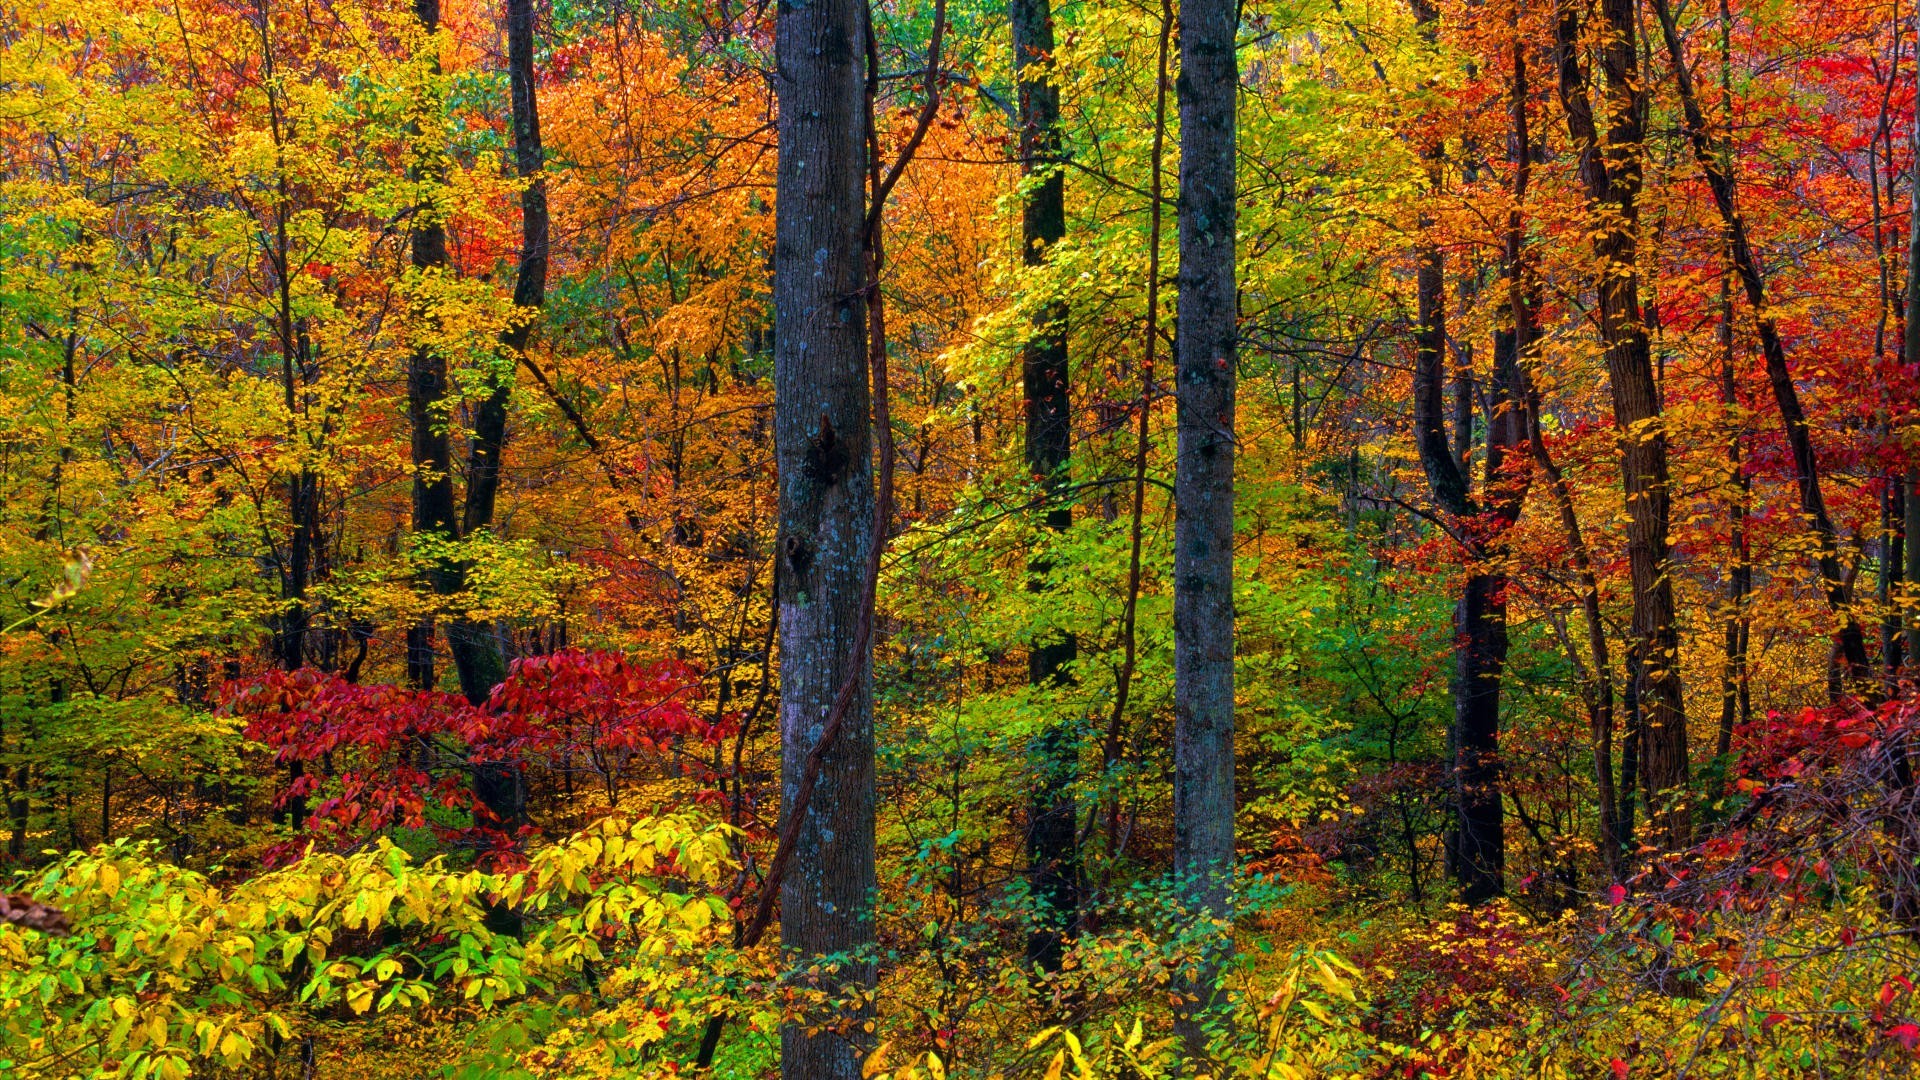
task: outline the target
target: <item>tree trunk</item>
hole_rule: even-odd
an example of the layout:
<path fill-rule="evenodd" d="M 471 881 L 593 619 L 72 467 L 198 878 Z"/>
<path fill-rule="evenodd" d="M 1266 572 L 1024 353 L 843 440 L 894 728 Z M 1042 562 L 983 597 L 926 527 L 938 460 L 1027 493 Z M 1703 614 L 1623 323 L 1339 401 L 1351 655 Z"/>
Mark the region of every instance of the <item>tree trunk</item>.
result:
<path fill-rule="evenodd" d="M 451 447 L 446 413 L 449 385 L 446 358 L 425 343 L 413 348 L 408 363 L 408 411 L 411 430 L 412 504 L 411 532 L 451 540 L 458 538 L 451 467 Z M 451 273 L 442 211 L 437 196 L 429 195 L 413 209 L 410 236 L 410 263 L 423 289 L 431 278 Z M 430 689 L 434 681 L 433 631 L 428 618 L 408 630 L 408 675 L 415 688 Z M 441 559 L 426 569 L 426 583 L 435 595 L 446 595 L 459 591 L 458 570 Z M 419 183 L 438 183 L 437 151 L 429 145 L 416 145 L 412 151 L 418 163 L 409 167 L 409 177 Z M 414 11 L 424 33 L 436 33 L 440 14 L 439 0 L 414 0 Z M 433 122 L 434 116 L 427 103 L 416 103 L 417 114 L 409 123 L 410 135 L 423 141 L 422 121 Z M 430 305 L 416 300 L 413 315 L 418 323 L 430 319 Z"/>
<path fill-rule="evenodd" d="M 1728 609 L 1723 634 L 1722 694 L 1721 711 L 1715 754 L 1722 759 L 1731 753 L 1733 732 L 1748 721 L 1751 707 L 1748 655 L 1752 624 L 1747 608 L 1752 578 L 1751 554 L 1746 522 L 1749 485 L 1742 465 L 1741 432 L 1735 431 L 1728 439 L 1727 456 L 1735 497 L 1729 510 L 1729 562 L 1727 590 Z M 1730 274 L 1723 274 L 1719 334 L 1722 352 L 1721 365 L 1722 399 L 1730 417 L 1737 416 L 1739 404 L 1734 369 L 1734 338 Z"/>
<path fill-rule="evenodd" d="M 1504 577 L 1484 568 L 1489 553 L 1484 543 L 1469 538 L 1466 553 L 1472 567 L 1455 610 L 1453 697 L 1454 718 L 1448 732 L 1450 793 L 1455 820 L 1446 845 L 1446 866 L 1469 902 L 1481 902 L 1503 892 L 1504 835 L 1497 752 L 1500 686 L 1506 651 Z M 1444 252 L 1425 235 L 1433 220 L 1423 212 L 1416 249 L 1416 289 L 1419 325 L 1415 329 L 1413 408 L 1416 447 L 1436 506 L 1455 520 L 1479 514 L 1467 466 L 1470 443 L 1458 434 L 1471 431 L 1471 400 L 1464 424 L 1457 399 L 1454 412 L 1456 439 L 1448 441 Z M 1514 444 L 1508 415 L 1490 415 L 1485 464 L 1489 481 L 1497 477 L 1506 448 Z M 1444 179 L 1444 147 L 1437 143 L 1426 151 L 1429 185 L 1437 194 Z M 1437 28 L 1438 10 L 1425 3 L 1415 3 L 1416 20 L 1430 42 Z M 1515 363 L 1513 335 L 1508 331 L 1498 344 L 1496 366 L 1510 374 Z M 1467 378 L 1463 372 L 1453 383 L 1457 391 Z M 1498 397 L 1503 382 L 1490 388 Z"/>
<path fill-rule="evenodd" d="M 1638 198 L 1641 187 L 1646 98 L 1639 71 L 1634 0 L 1603 0 L 1604 40 L 1601 52 L 1606 81 L 1609 129 L 1603 146 L 1593 117 L 1586 63 L 1581 54 L 1579 15 L 1571 3 L 1562 1 L 1556 26 L 1559 91 L 1594 219 L 1595 284 L 1615 421 L 1619 433 L 1624 495 L 1628 512 L 1627 551 L 1632 595 L 1631 652 L 1636 658 L 1641 721 L 1638 771 L 1654 829 L 1664 843 L 1682 845 L 1689 834 L 1687 813 L 1673 804 L 1689 777 L 1687 734 L 1679 671 L 1675 603 L 1667 565 L 1670 504 L 1667 442 L 1663 426 L 1661 397 L 1641 311 L 1637 267 Z"/>
<path fill-rule="evenodd" d="M 528 183 L 521 196 L 521 246 L 514 287 L 515 318 L 500 340 L 504 357 L 489 394 L 478 411 L 470 447 L 461 535 L 469 536 L 492 528 L 500 482 L 508 403 L 518 365 L 545 297 L 549 241 L 549 219 L 542 167 L 544 160 L 534 69 L 533 9 L 531 0 L 507 0 L 508 66 L 516 175 Z M 446 633 L 465 696 L 473 705 L 483 704 L 505 675 L 505 660 L 491 625 L 461 618 L 451 622 Z M 523 767 L 519 761 L 481 762 L 474 766 L 474 794 L 502 827 L 510 830 L 525 822 L 526 796 Z M 463 587 L 467 566 L 460 566 Z"/>
<path fill-rule="evenodd" d="M 1201 916 L 1227 920 L 1234 865 L 1234 492 L 1237 301 L 1235 269 L 1236 187 L 1237 4 L 1230 0 L 1187 0 L 1178 13 L 1181 64 L 1177 87 L 1181 134 L 1178 215 L 1179 264 L 1176 357 L 1177 440 L 1174 572 L 1175 687 L 1174 868 L 1188 905 Z M 1188 990 L 1193 1007 L 1183 1011 L 1180 1026 L 1190 1054 L 1205 1050 L 1198 1015 L 1217 1004 L 1217 965 L 1231 948 L 1231 933 L 1221 934 Z"/>
<path fill-rule="evenodd" d="M 782 567 L 779 577 L 783 797 L 786 807 L 795 807 L 811 750 L 822 737 L 837 692 L 851 672 L 858 680 L 834 742 L 820 759 L 817 784 L 793 843 L 793 869 L 781 882 L 781 939 L 797 961 L 862 949 L 873 941 L 874 841 L 873 741 L 867 643 L 860 632 L 874 503 L 867 382 L 863 178 L 864 153 L 863 14 L 859 0 L 823 0 L 780 8 L 776 30 L 778 123 L 774 268 L 776 439 Z M 782 1075 L 789 1080 L 858 1080 L 862 1057 L 853 1032 L 833 1029 L 820 1017 L 782 1028 Z M 829 991 L 873 986 L 872 961 L 862 958 L 825 977 Z"/>
<path fill-rule="evenodd" d="M 1050 972 L 1059 969 L 1065 939 L 1073 933 L 1079 901 L 1079 863 L 1075 839 L 1077 816 L 1074 787 L 1079 771 L 1079 743 L 1073 723 L 1054 722 L 1037 738 L 1031 752 L 1035 782 L 1029 805 L 1026 843 L 1032 895 L 1041 904 L 1040 923 L 1028 939 L 1027 960 Z M 1050 0 L 1010 0 L 1009 18 L 1019 95 L 1019 133 L 1023 174 L 1045 171 L 1030 193 L 1023 215 L 1023 260 L 1027 266 L 1040 266 L 1065 232 L 1064 176 L 1054 161 L 1059 152 L 1059 92 L 1050 80 L 1054 36 Z M 1023 350 L 1023 385 L 1025 400 L 1025 458 L 1030 471 L 1050 494 L 1045 524 L 1057 533 L 1071 525 L 1071 506 L 1058 499 L 1066 483 L 1072 436 L 1066 306 L 1056 302 L 1043 309 Z M 1034 687 L 1057 685 L 1078 649 L 1071 633 L 1057 633 L 1029 644 L 1029 678 Z M 1042 590 L 1051 564 L 1037 559 L 1029 565 L 1030 589 Z"/>
<path fill-rule="evenodd" d="M 1489 380 L 1482 502 L 1497 528 L 1475 554 L 1478 567 L 1469 579 L 1456 610 L 1455 722 L 1451 738 L 1457 816 L 1452 860 L 1467 903 L 1490 901 L 1504 891 L 1504 820 L 1499 739 L 1502 677 L 1508 652 L 1506 534 L 1520 513 L 1532 471 L 1509 469 L 1509 456 L 1525 451 L 1531 434 L 1528 403 L 1523 391 L 1522 363 L 1537 337 L 1533 276 L 1528 269 L 1524 214 L 1532 156 L 1526 104 L 1529 96 L 1525 58 L 1516 33 L 1509 98 L 1511 126 L 1509 145 L 1514 179 L 1504 244 L 1509 324 L 1496 332 L 1493 369 Z"/>

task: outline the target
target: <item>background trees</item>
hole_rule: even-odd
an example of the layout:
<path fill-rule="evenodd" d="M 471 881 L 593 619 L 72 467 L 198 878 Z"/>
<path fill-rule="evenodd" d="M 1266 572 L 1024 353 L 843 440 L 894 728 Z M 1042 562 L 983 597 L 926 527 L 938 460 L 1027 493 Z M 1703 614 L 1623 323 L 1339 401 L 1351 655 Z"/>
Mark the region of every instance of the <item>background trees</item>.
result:
<path fill-rule="evenodd" d="M 1904 851 L 1912 659 L 1884 646 L 1913 631 L 1914 365 L 1909 357 L 1914 28 L 1887 8 L 1456 3 L 744 5 L 61 0 L 0 13 L 0 792 L 13 890 L 72 910 L 72 940 L 0 929 L 1 1059 L 33 1069 L 339 1068 L 407 1038 L 454 1069 L 511 1060 L 531 1076 L 710 1065 L 717 1076 L 927 1070 L 974 1074 L 1173 1067 L 1174 1019 L 1211 1000 L 1230 1023 L 1188 1027 L 1178 1055 L 1244 1069 L 1513 1070 L 1547 1056 L 1574 1072 L 1677 1069 L 1683 1045 L 1788 1076 L 1811 1044 L 1857 1074 L 1910 1061 Z M 228 949 L 150 999 L 113 990 L 199 948 Z M 1234 960 L 1210 924 L 1179 910 L 1233 916 Z"/>

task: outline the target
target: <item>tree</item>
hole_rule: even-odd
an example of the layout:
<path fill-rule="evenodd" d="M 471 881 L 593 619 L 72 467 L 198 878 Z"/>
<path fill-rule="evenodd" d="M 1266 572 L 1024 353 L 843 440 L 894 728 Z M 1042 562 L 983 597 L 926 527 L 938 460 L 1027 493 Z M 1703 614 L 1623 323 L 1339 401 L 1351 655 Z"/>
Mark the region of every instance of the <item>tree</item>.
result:
<path fill-rule="evenodd" d="M 1174 592 L 1175 686 L 1174 871 L 1191 912 L 1203 918 L 1229 919 L 1234 867 L 1234 689 L 1235 685 L 1234 524 L 1235 400 L 1238 340 L 1236 274 L 1236 127 L 1238 6 L 1230 0 L 1188 0 L 1179 11 L 1180 68 L 1178 83 L 1181 155 L 1178 204 L 1179 263 L 1176 344 L 1177 457 L 1175 487 Z M 1194 978 L 1184 1034 L 1191 1053 L 1204 1050 L 1204 1036 L 1195 1019 L 1215 1004 L 1217 971 L 1210 967 Z M 1216 964 L 1231 942 L 1223 942 L 1211 951 Z"/>
<path fill-rule="evenodd" d="M 1449 344 L 1445 260 L 1430 216 L 1423 216 L 1415 248 L 1416 305 L 1413 421 L 1417 451 L 1432 497 L 1464 551 L 1468 565 L 1454 612 L 1453 719 L 1448 736 L 1454 825 L 1447 843 L 1448 866 L 1467 903 L 1480 903 L 1503 893 L 1506 856 L 1500 749 L 1502 683 L 1508 658 L 1506 536 L 1519 516 L 1527 486 L 1511 474 L 1509 459 L 1526 439 L 1524 418 L 1530 409 L 1519 391 L 1521 351 L 1531 336 L 1532 308 L 1521 270 L 1521 221 L 1511 222 L 1501 242 L 1507 250 L 1509 289 L 1506 320 L 1495 336 L 1494 362 L 1486 383 L 1486 440 L 1480 488 L 1476 495 L 1466 439 L 1450 445 L 1446 426 L 1445 381 Z M 1437 139 L 1424 150 L 1429 188 L 1437 193 L 1445 179 L 1445 150 Z M 1437 35 L 1438 10 L 1422 3 L 1415 16 L 1430 41 Z M 1517 161 L 1525 161 L 1524 92 L 1514 117 Z M 1526 174 L 1516 167 L 1516 184 Z"/>
<path fill-rule="evenodd" d="M 861 0 L 825 0 L 779 10 L 776 35 L 779 152 L 773 268 L 775 439 L 779 488 L 780 717 L 783 797 L 789 812 L 804 812 L 792 856 L 794 869 L 780 884 L 782 946 L 803 959 L 856 951 L 873 941 L 874 839 L 873 747 L 866 582 L 874 501 L 866 359 L 867 337 L 864 175 L 867 115 L 862 65 L 867 29 Z M 782 1074 L 790 1080 L 856 1080 L 861 1056 L 851 1033 L 792 1023 L 782 1029 Z M 873 985 L 872 960 L 858 956 L 824 980 L 831 990 L 854 990 Z M 830 723 L 839 729 L 818 760 L 818 782 L 806 807 L 796 806 L 812 753 L 828 736 Z M 837 704 L 843 684 L 852 682 L 850 700 Z"/>
<path fill-rule="evenodd" d="M 1050 0 L 1010 0 L 1009 17 L 1018 87 L 1018 121 L 1022 172 L 1031 188 L 1022 215 L 1022 261 L 1030 267 L 1043 265 L 1049 249 L 1065 236 L 1064 172 L 1054 159 L 1060 154 L 1059 91 L 1050 74 L 1055 35 Z M 1033 893 L 1045 906 L 1028 946 L 1029 959 L 1052 971 L 1060 964 L 1064 937 L 1073 930 L 1079 899 L 1079 861 L 1076 849 L 1077 812 L 1073 789 L 1078 773 L 1079 742 L 1073 723 L 1055 721 L 1036 738 L 1033 754 L 1036 781 L 1028 809 L 1027 848 Z M 1073 439 L 1066 303 L 1057 300 L 1044 306 L 1022 351 L 1022 382 L 1025 401 L 1025 460 L 1028 468 L 1047 494 L 1045 525 L 1057 534 L 1071 525 L 1072 507 L 1062 498 Z M 1037 688 L 1057 685 L 1078 651 L 1074 635 L 1065 631 L 1029 644 L 1029 682 Z M 1040 558 L 1031 562 L 1032 589 L 1043 590 L 1051 563 Z"/>
<path fill-rule="evenodd" d="M 1593 271 L 1629 521 L 1627 548 L 1632 595 L 1632 638 L 1628 661 L 1638 709 L 1628 743 L 1637 749 L 1639 778 L 1651 821 L 1665 843 L 1685 843 L 1687 812 L 1672 805 L 1688 775 L 1687 734 L 1682 696 L 1672 580 L 1668 564 L 1670 505 L 1667 435 L 1641 304 L 1638 268 L 1638 235 L 1647 103 L 1639 69 L 1634 0 L 1604 0 L 1601 47 L 1609 125 L 1603 142 L 1594 119 L 1580 15 L 1569 2 L 1559 6 L 1556 33 L 1559 94 L 1586 190 L 1595 263 Z"/>

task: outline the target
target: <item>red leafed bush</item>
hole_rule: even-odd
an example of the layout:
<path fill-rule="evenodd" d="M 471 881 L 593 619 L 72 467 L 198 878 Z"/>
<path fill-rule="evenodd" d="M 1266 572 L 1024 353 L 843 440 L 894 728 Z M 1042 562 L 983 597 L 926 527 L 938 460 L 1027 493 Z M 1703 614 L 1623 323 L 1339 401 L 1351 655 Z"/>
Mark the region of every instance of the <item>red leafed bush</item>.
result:
<path fill-rule="evenodd" d="M 483 707 L 456 695 L 383 684 L 362 686 L 314 668 L 271 672 L 228 683 L 222 691 L 222 710 L 246 721 L 248 737 L 272 749 L 289 774 L 275 805 L 297 815 L 314 838 L 345 847 L 394 827 L 423 828 L 430 803 L 472 813 L 474 826 L 439 830 L 445 839 L 489 850 L 512 840 L 485 818 L 473 795 L 471 776 L 477 766 L 592 772 L 617 799 L 619 779 L 639 755 L 664 755 L 676 741 L 708 742 L 726 735 L 725 726 L 703 719 L 690 705 L 700 697 L 699 671 L 675 660 L 640 665 L 615 652 L 571 649 L 515 661 Z M 278 858 L 296 857 L 305 840 L 273 853 Z"/>
<path fill-rule="evenodd" d="M 1732 779 L 1733 812 L 1692 849 L 1658 861 L 1638 881 L 1648 900 L 1678 916 L 1682 926 L 1710 912 L 1762 915 L 1781 905 L 1796 906 L 1831 895 L 1846 882 L 1864 880 L 1873 884 L 1889 912 L 1908 925 L 1920 925 L 1920 794 L 1915 785 L 1915 750 L 1920 748 L 1920 701 L 1908 693 L 1872 708 L 1851 701 L 1789 714 L 1772 713 L 1739 732 L 1741 756 Z"/>

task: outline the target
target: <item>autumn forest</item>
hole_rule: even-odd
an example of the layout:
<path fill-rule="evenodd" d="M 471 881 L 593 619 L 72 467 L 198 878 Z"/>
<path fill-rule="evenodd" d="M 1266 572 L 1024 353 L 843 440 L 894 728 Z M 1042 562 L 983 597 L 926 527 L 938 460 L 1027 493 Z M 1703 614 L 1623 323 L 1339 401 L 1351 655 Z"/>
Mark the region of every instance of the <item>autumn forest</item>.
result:
<path fill-rule="evenodd" d="M 0 1077 L 1008 1080 L 1903 1077 L 1920 1059 L 1920 13 L 1891 0 L 0 0 Z"/>

